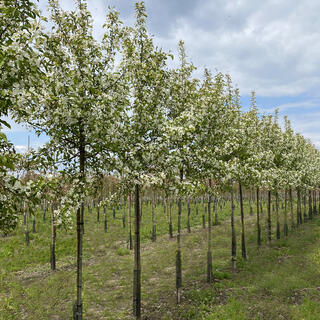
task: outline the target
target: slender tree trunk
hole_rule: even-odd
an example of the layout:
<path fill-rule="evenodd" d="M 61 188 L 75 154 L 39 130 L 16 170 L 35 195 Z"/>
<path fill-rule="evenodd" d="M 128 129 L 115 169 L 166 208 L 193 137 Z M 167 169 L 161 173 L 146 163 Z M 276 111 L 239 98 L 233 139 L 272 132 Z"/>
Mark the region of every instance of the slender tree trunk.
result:
<path fill-rule="evenodd" d="M 107 209 L 105 204 L 104 207 L 104 232 L 107 232 L 108 228 L 107 213 Z"/>
<path fill-rule="evenodd" d="M 312 199 L 311 190 L 309 190 L 309 219 L 312 219 L 312 215 L 313 217 L 312 212 Z"/>
<path fill-rule="evenodd" d="M 169 215 L 169 236 L 172 240 L 173 236 L 173 232 L 172 217 L 172 202 L 170 198 L 168 199 L 169 203 L 168 205 Z"/>
<path fill-rule="evenodd" d="M 24 202 L 24 217 L 25 233 L 25 238 L 26 244 L 28 247 L 30 243 L 30 239 L 29 224 L 29 206 L 26 206 Z"/>
<path fill-rule="evenodd" d="M 217 198 L 215 201 L 214 210 L 215 214 L 215 218 L 214 225 L 217 226 L 218 224 L 218 208 L 219 206 Z"/>
<path fill-rule="evenodd" d="M 281 234 L 280 233 L 280 229 L 279 212 L 279 198 L 278 189 L 276 192 L 276 219 L 277 223 L 276 234 L 277 239 L 280 239 Z"/>
<path fill-rule="evenodd" d="M 101 222 L 100 221 L 100 209 L 99 204 L 96 209 L 97 213 L 97 223 Z"/>
<path fill-rule="evenodd" d="M 210 177 L 209 181 L 209 185 L 208 204 L 208 234 L 207 239 L 208 243 L 207 260 L 207 282 L 210 283 L 211 283 L 213 279 L 212 264 L 212 253 L 211 234 L 211 228 L 212 230 L 211 223 L 211 207 L 212 197 L 211 195 L 212 181 Z"/>
<path fill-rule="evenodd" d="M 188 233 L 191 233 L 190 218 L 190 212 L 191 214 L 190 205 L 190 200 L 188 197 L 187 202 L 187 229 Z"/>
<path fill-rule="evenodd" d="M 46 219 L 46 202 L 44 199 L 43 206 L 43 221 L 47 220 Z"/>
<path fill-rule="evenodd" d="M 181 247 L 181 213 L 182 209 L 181 196 L 179 196 L 178 203 L 178 221 L 177 242 L 176 263 L 176 292 L 177 302 L 178 304 L 181 302 L 181 298 L 182 278 L 182 268 Z M 183 169 L 180 169 L 180 180 L 182 183 L 183 179 Z"/>
<path fill-rule="evenodd" d="M 129 249 L 132 250 L 133 248 L 132 234 L 131 219 L 131 205 L 132 207 L 131 200 L 131 193 L 129 193 L 128 198 L 128 219 L 129 235 Z"/>
<path fill-rule="evenodd" d="M 231 222 L 232 240 L 231 250 L 232 258 L 232 265 L 233 271 L 236 267 L 236 253 L 237 249 L 236 240 L 236 232 L 234 222 L 234 209 L 235 211 L 234 199 L 233 184 L 231 187 Z"/>
<path fill-rule="evenodd" d="M 252 193 L 250 188 L 249 202 L 250 212 L 250 216 L 253 216 L 253 212 L 252 201 Z"/>
<path fill-rule="evenodd" d="M 304 222 L 306 222 L 308 217 L 307 215 L 307 211 L 306 198 L 306 191 L 304 191 L 303 198 L 303 212 Z"/>
<path fill-rule="evenodd" d="M 138 184 L 136 184 L 135 187 L 135 224 L 134 247 L 134 266 L 133 289 L 133 313 L 136 319 L 141 319 L 141 268 L 140 247 L 140 217 L 141 219 L 140 210 L 140 201 L 139 196 L 140 188 Z"/>
<path fill-rule="evenodd" d="M 84 223 L 84 202 L 82 201 L 77 211 L 77 299 L 73 308 L 74 312 L 74 320 L 82 320 L 83 318 L 82 291 L 82 264 L 83 256 L 82 258 L 83 245 Z M 79 148 L 80 154 L 79 158 L 80 166 L 80 179 L 82 183 L 81 187 L 83 189 L 83 185 L 85 181 L 85 149 L 83 128 L 80 122 L 80 144 Z M 82 189 L 82 195 L 85 191 Z"/>
<path fill-rule="evenodd" d="M 294 220 L 293 207 L 293 203 L 292 188 L 289 189 L 289 193 L 290 209 L 291 221 L 291 225 L 292 231 L 295 227 Z"/>
<path fill-rule="evenodd" d="M 259 197 L 260 197 L 259 192 L 259 187 L 257 187 L 256 192 L 256 197 L 257 215 L 257 241 L 258 249 L 261 245 L 261 232 L 260 219 L 260 215 L 259 208 L 260 210 Z"/>
<path fill-rule="evenodd" d="M 140 208 L 139 206 L 140 212 L 140 221 L 142 221 L 142 215 L 143 211 L 142 213 L 142 207 L 143 205 L 142 194 L 139 199 L 140 203 Z"/>
<path fill-rule="evenodd" d="M 122 221 L 123 227 L 125 230 L 126 226 L 126 201 L 124 196 L 123 203 L 123 208 Z"/>
<path fill-rule="evenodd" d="M 241 243 L 242 253 L 242 257 L 245 261 L 247 258 L 246 248 L 245 239 L 245 233 L 244 216 L 243 201 L 242 186 L 240 182 L 239 183 L 239 190 L 240 204 L 241 222 Z"/>
<path fill-rule="evenodd" d="M 301 195 L 300 188 L 297 188 L 297 225 L 301 225 L 302 223 L 301 205 Z"/>
<path fill-rule="evenodd" d="M 285 200 L 284 207 L 284 234 L 286 238 L 288 235 L 288 225 L 287 208 L 287 189 L 285 189 L 285 198 L 284 202 Z"/>
<path fill-rule="evenodd" d="M 206 208 L 204 198 L 203 196 L 202 201 L 203 206 L 202 215 L 202 225 L 204 229 L 206 228 L 206 224 L 205 219 L 207 206 Z"/>
<path fill-rule="evenodd" d="M 272 239 L 272 235 L 271 218 L 271 192 L 272 191 L 268 190 L 268 199 L 267 210 L 268 218 L 267 216 L 268 232 L 268 239 L 270 245 Z"/>
<path fill-rule="evenodd" d="M 55 219 L 55 215 L 54 211 L 55 209 L 53 204 L 51 207 L 51 223 L 52 239 L 50 251 L 51 253 L 50 259 L 51 265 L 51 270 L 54 271 L 56 270 L 56 256 L 55 252 L 56 240 L 56 232 Z"/>
<path fill-rule="evenodd" d="M 36 222 L 35 217 L 36 216 L 32 215 L 32 232 L 35 233 L 36 233 Z"/>
<path fill-rule="evenodd" d="M 317 191 L 313 190 L 313 215 L 316 215 L 317 213 L 316 198 L 316 192 Z"/>
<path fill-rule="evenodd" d="M 155 242 L 156 240 L 156 230 L 155 213 L 155 195 L 153 191 L 152 200 L 152 241 Z"/>

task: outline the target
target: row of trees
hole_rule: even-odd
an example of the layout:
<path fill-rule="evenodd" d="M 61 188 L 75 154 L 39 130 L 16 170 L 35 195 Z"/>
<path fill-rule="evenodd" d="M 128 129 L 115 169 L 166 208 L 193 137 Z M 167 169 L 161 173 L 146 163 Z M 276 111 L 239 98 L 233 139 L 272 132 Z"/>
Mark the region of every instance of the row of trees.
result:
<path fill-rule="evenodd" d="M 245 231 L 243 204 L 243 186 L 249 186 L 256 189 L 258 245 L 261 243 L 261 229 L 259 221 L 259 189 L 267 190 L 271 202 L 271 193 L 278 199 L 279 193 L 284 191 L 290 198 L 295 188 L 299 202 L 301 192 L 316 190 L 319 184 L 318 166 L 320 159 L 318 150 L 302 135 L 294 133 L 287 118 L 284 119 L 284 129 L 279 124 L 278 115 L 259 115 L 253 92 L 250 110 L 246 112 L 241 110 L 239 89 L 233 87 L 230 76 L 219 73 L 214 75 L 206 68 L 202 81 L 193 77 L 194 66 L 187 58 L 183 41 L 179 42 L 179 62 L 174 69 L 169 68 L 167 62 L 173 56 L 156 47 L 146 28 L 147 17 L 143 1 L 135 4 L 136 21 L 134 26 L 125 26 L 114 9 L 109 10 L 104 28 L 104 36 L 99 43 L 93 36 L 92 18 L 85 2 L 78 0 L 76 9 L 71 12 L 63 11 L 56 0 L 49 0 L 51 15 L 49 21 L 40 15 L 31 1 L 1 1 L 1 61 L 1 116 L 10 114 L 17 121 L 29 124 L 38 134 L 45 133 L 51 140 L 37 152 L 37 157 L 43 171 L 55 165 L 61 167 L 68 179 L 69 188 L 61 203 L 55 203 L 60 220 L 66 221 L 64 214 L 70 215 L 70 211 L 75 210 L 77 219 L 77 299 L 74 310 L 74 319 L 82 319 L 82 248 L 84 229 L 84 203 L 93 185 L 90 177 L 100 172 L 119 173 L 122 197 L 134 193 L 135 232 L 134 237 L 134 285 L 133 300 L 135 317 L 140 318 L 141 310 L 140 214 L 140 191 L 143 186 L 150 185 L 178 198 L 178 225 L 176 267 L 177 301 L 180 302 L 182 278 L 181 257 L 181 202 L 184 195 L 194 196 L 205 194 L 208 198 L 208 234 L 207 279 L 212 282 L 211 216 L 212 198 L 228 189 L 231 193 L 232 211 L 232 242 L 233 262 L 235 262 L 235 233 L 233 219 L 233 190 L 236 183 L 240 192 L 242 256 L 246 260 Z M 19 199 L 13 196 L 22 185 L 12 174 L 16 155 L 2 132 L 0 139 L 3 152 L 0 159 L 1 189 L 1 228 L 12 229 L 17 221 L 16 212 Z M 35 185 L 43 189 L 48 180 Z M 115 199 L 114 195 L 101 204 L 107 204 Z M 271 227 L 270 204 L 268 212 Z M 9 125 L 1 119 L 1 125 Z M 53 227 L 56 220 L 53 215 Z"/>

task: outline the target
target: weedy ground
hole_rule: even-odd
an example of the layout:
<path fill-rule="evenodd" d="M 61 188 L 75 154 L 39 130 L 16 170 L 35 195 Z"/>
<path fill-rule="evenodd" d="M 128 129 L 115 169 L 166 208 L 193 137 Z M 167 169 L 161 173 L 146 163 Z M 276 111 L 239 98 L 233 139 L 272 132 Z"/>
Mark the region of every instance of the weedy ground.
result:
<path fill-rule="evenodd" d="M 206 280 L 207 231 L 201 227 L 201 205 L 197 216 L 192 206 L 192 233 L 182 232 L 183 292 L 182 303 L 177 307 L 175 295 L 175 266 L 176 238 L 169 239 L 167 218 L 160 205 L 157 209 L 157 241 L 152 243 L 150 239 L 152 230 L 150 206 L 144 206 L 143 210 L 141 235 L 142 239 L 141 255 L 142 259 L 142 307 L 143 319 L 211 319 L 235 320 L 254 319 L 275 319 L 320 320 L 320 219 L 317 217 L 297 228 L 287 237 L 272 241 L 271 245 L 266 244 L 266 209 L 262 215 L 263 243 L 259 251 L 256 245 L 255 217 L 248 214 L 248 203 L 246 207 L 246 221 L 248 261 L 238 258 L 236 270 L 232 271 L 230 255 L 231 249 L 230 204 L 226 203 L 223 209 L 218 211 L 220 224 L 212 228 L 214 283 L 207 285 Z M 26 320 L 72 319 L 72 305 L 75 297 L 76 265 L 76 231 L 57 230 L 57 271 L 51 273 L 49 261 L 51 234 L 49 216 L 44 223 L 39 214 L 36 233 L 31 233 L 30 245 L 26 246 L 24 240 L 23 227 L 19 227 L 11 236 L 0 238 L 0 320 Z M 132 293 L 133 252 L 128 249 L 127 229 L 122 227 L 123 208 L 117 208 L 115 220 L 112 216 L 112 212 L 108 211 L 108 233 L 104 232 L 103 213 L 98 224 L 95 209 L 91 214 L 86 211 L 85 218 L 83 282 L 84 319 L 96 320 L 131 319 Z M 240 222 L 237 216 L 236 222 L 237 230 L 238 257 L 241 257 L 240 234 Z M 186 227 L 186 206 L 183 206 L 183 226 Z M 173 211 L 174 232 L 176 230 L 176 206 Z"/>

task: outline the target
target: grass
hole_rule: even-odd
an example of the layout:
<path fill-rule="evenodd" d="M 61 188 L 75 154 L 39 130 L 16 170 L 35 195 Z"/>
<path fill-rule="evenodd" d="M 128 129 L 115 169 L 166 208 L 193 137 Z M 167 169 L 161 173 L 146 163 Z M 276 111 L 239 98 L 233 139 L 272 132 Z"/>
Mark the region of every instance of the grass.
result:
<path fill-rule="evenodd" d="M 220 224 L 212 229 L 213 235 L 212 239 L 215 282 L 211 285 L 206 284 L 206 230 L 202 230 L 202 206 L 199 206 L 199 215 L 195 215 L 195 208 L 193 204 L 191 220 L 192 233 L 188 234 L 184 228 L 182 237 L 183 291 L 182 305 L 177 306 L 175 302 L 175 261 L 176 239 L 169 239 L 167 219 L 161 206 L 157 206 L 157 241 L 152 244 L 151 206 L 144 206 L 141 231 L 142 237 L 142 308 L 145 319 L 238 319 L 319 319 L 320 311 L 320 220 L 316 218 L 300 227 L 286 239 L 274 240 L 269 247 L 266 243 L 267 233 L 265 224 L 266 210 L 262 216 L 263 228 L 263 247 L 258 251 L 256 247 L 255 217 L 246 216 L 248 262 L 238 258 L 236 271 L 230 270 L 230 241 L 229 211 L 230 203 L 218 212 Z M 37 233 L 31 235 L 30 246 L 25 246 L 22 227 L 10 236 L 0 240 L 0 320 L 21 319 L 71 319 L 72 304 L 75 297 L 76 264 L 76 243 L 75 230 L 69 231 L 59 230 L 57 240 L 57 272 L 51 272 L 49 262 L 50 234 L 50 221 L 42 222 L 39 215 L 37 222 Z M 108 233 L 104 232 L 103 215 L 100 211 L 100 223 L 96 222 L 95 210 L 92 214 L 85 213 L 84 258 L 83 278 L 84 284 L 84 319 L 132 319 L 131 312 L 133 254 L 128 248 L 127 230 L 122 227 L 123 208 L 118 208 L 117 219 L 112 219 L 112 212 L 108 211 Z M 237 218 L 237 233 L 238 253 L 240 249 L 240 224 Z M 184 206 L 182 224 L 186 229 L 186 206 Z M 176 206 L 173 211 L 174 232 L 176 229 Z M 246 212 L 250 212 L 246 203 Z"/>

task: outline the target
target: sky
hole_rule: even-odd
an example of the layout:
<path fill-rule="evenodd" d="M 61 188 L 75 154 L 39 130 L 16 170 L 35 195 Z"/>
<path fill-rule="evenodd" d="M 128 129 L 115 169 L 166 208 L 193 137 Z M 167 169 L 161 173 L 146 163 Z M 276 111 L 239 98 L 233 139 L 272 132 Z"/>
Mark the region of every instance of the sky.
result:
<path fill-rule="evenodd" d="M 320 49 L 320 0 L 267 0 L 261 1 L 247 0 L 146 0 L 149 32 L 154 35 L 156 45 L 176 55 L 178 40 L 184 40 L 188 57 L 197 68 L 194 76 L 200 78 L 205 68 L 230 74 L 234 83 L 240 90 L 242 103 L 245 109 L 250 103 L 250 93 L 253 89 L 256 93 L 258 107 L 261 113 L 269 113 L 279 107 L 280 117 L 287 114 L 295 131 L 301 133 L 320 148 L 320 63 L 319 55 Z M 91 12 L 94 22 L 94 34 L 97 39 L 101 39 L 103 32 L 102 26 L 109 6 L 114 6 L 120 13 L 120 17 L 125 24 L 132 25 L 134 21 L 134 0 L 87 0 L 88 8 Z M 48 139 L 44 136 L 37 138 L 33 132 L 11 121 L 12 127 L 6 134 L 15 145 L 18 151 L 26 151 L 29 134 L 32 147 L 36 148 Z M 74 0 L 60 0 L 61 6 L 67 10 L 74 8 Z M 42 12 L 47 15 L 47 0 L 39 0 L 38 5 Z"/>

